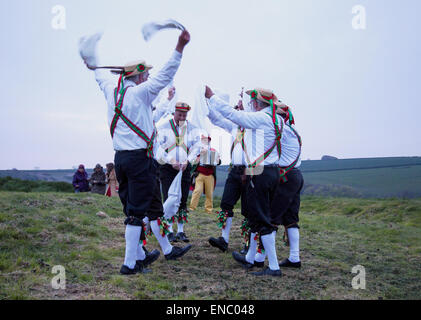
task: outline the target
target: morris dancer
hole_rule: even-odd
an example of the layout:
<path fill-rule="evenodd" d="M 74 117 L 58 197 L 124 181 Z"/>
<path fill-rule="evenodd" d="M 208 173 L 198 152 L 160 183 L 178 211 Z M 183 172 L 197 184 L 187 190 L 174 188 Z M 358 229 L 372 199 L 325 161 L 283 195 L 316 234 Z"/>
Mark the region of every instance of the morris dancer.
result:
<path fill-rule="evenodd" d="M 279 104 L 277 98 L 270 90 L 260 89 L 249 90 L 245 92 L 251 96 L 251 103 L 255 112 L 238 112 L 213 94 L 210 88 L 206 87 L 205 96 L 222 116 L 246 129 L 263 130 L 264 135 L 256 135 L 256 146 L 263 145 L 264 153 L 257 157 L 253 157 L 253 162 L 247 166 L 252 175 L 248 175 L 246 189 L 248 218 L 251 231 L 250 244 L 246 257 L 234 251 L 232 257 L 246 269 L 252 268 L 255 264 L 255 258 L 257 246 L 256 239 L 260 239 L 269 259 L 269 267 L 259 272 L 251 273 L 257 276 L 267 275 L 276 276 L 282 276 L 276 253 L 275 238 L 277 227 L 272 224 L 270 215 L 271 201 L 274 197 L 280 176 L 278 167 L 278 163 L 281 152 L 281 140 L 283 129 L 283 121 L 276 113 L 276 108 Z"/>
<path fill-rule="evenodd" d="M 184 223 L 188 223 L 187 197 L 189 196 L 191 163 L 200 151 L 200 136 L 196 127 L 186 120 L 187 114 L 191 108 L 187 103 L 182 102 L 178 102 L 175 107 L 174 118 L 158 127 L 159 135 L 158 141 L 161 148 L 165 150 L 166 155 L 165 162 L 167 163 L 160 166 L 160 178 L 164 200 L 164 203 L 168 197 L 168 191 L 172 182 L 181 169 L 183 172 L 181 185 L 182 191 L 182 195 L 178 212 L 169 223 L 170 225 L 170 231 L 168 238 L 170 242 L 177 241 L 190 242 L 184 231 Z M 172 229 L 172 225 L 177 219 L 177 233 L 175 238 Z"/>
<path fill-rule="evenodd" d="M 241 213 L 244 218 L 242 226 L 242 233 L 246 242 L 245 248 L 249 240 L 249 231 L 247 225 L 247 219 L 245 187 L 245 170 L 248 156 L 244 139 L 245 129 L 226 119 L 211 106 L 209 109 L 209 120 L 215 125 L 222 128 L 232 135 L 233 141 L 231 149 L 231 158 L 230 171 L 225 183 L 224 190 L 220 206 L 221 210 L 218 214 L 218 225 L 222 230 L 222 234 L 220 238 L 209 237 L 209 243 L 224 252 L 228 249 L 230 231 L 234 214 L 233 208 L 241 196 Z M 234 109 L 237 110 L 244 110 L 241 99 Z M 220 96 L 228 103 L 230 100 Z"/>
<path fill-rule="evenodd" d="M 277 109 L 277 113 L 282 116 L 285 122 L 284 130 L 281 141 L 282 145 L 282 151 L 279 163 L 281 177 L 273 200 L 271 206 L 271 220 L 274 225 L 283 225 L 285 229 L 284 235 L 286 244 L 290 246 L 290 252 L 289 257 L 280 262 L 280 267 L 301 268 L 301 263 L 299 253 L 299 228 L 298 223 L 299 221 L 300 195 L 304 182 L 303 177 L 299 168 L 301 164 L 301 149 L 302 143 L 301 138 L 294 126 L 294 119 L 290 107 L 283 104 Z M 264 263 L 265 257 L 265 252 L 257 254 L 255 260 Z"/>
<path fill-rule="evenodd" d="M 146 256 L 139 239 L 144 238 L 143 227 L 143 217 L 148 216 L 152 230 L 158 241 L 167 260 L 179 258 L 189 250 L 191 245 L 181 248 L 171 246 L 165 234 L 166 230 L 160 231 L 165 225 L 162 220 L 163 212 L 162 202 L 157 173 L 158 162 L 154 159 L 156 132 L 153 120 L 152 103 L 162 89 L 166 87 L 173 79 L 180 64 L 183 50 L 190 39 L 190 34 L 184 30 L 179 37 L 176 48 L 170 59 L 160 72 L 153 79 L 148 79 L 151 67 L 143 61 L 127 64 L 122 71 L 117 87 L 99 67 L 90 66 L 85 62 L 90 69 L 95 69 L 96 79 L 107 100 L 109 125 L 115 151 L 115 166 L 116 174 L 119 184 L 119 195 L 123 206 L 123 210 L 127 218 L 125 222 L 126 227 L 125 236 L 126 242 L 125 259 L 120 271 L 124 275 L 146 272 L 151 270 L 144 269 Z"/>

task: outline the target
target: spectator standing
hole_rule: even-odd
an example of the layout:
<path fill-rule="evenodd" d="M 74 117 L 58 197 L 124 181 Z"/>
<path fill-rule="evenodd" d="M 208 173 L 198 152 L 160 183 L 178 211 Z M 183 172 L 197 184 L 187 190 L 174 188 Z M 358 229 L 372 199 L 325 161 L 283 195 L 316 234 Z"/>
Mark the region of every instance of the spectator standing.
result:
<path fill-rule="evenodd" d="M 94 169 L 94 171 L 91 176 L 89 180 L 89 181 L 91 185 L 91 192 L 94 193 L 103 195 L 105 194 L 106 184 L 106 177 L 103 168 L 100 164 L 97 164 Z"/>
<path fill-rule="evenodd" d="M 106 182 L 108 185 L 106 193 L 106 195 L 110 197 L 114 197 L 118 196 L 118 189 L 119 185 L 117 180 L 113 162 L 106 165 L 107 170 L 106 177 Z"/>
<path fill-rule="evenodd" d="M 72 183 L 76 194 L 77 193 L 84 192 L 88 192 L 89 190 L 89 186 L 88 175 L 83 164 L 81 164 L 78 169 L 75 173 L 73 177 L 73 181 Z"/>

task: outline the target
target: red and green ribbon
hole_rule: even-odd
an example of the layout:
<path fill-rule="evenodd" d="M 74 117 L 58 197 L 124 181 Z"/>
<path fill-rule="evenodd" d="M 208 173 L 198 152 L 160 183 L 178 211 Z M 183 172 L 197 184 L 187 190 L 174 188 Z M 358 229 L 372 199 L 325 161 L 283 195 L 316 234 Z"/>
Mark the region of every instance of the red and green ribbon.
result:
<path fill-rule="evenodd" d="M 249 219 L 245 218 L 242 223 L 241 228 L 241 235 L 243 236 L 246 243 L 246 245 L 248 245 L 250 234 L 250 227 L 248 225 L 248 220 Z"/>
<path fill-rule="evenodd" d="M 218 216 L 218 220 L 217 225 L 219 228 L 225 229 L 228 216 L 228 212 L 222 210 L 218 212 L 217 211 Z"/>
<path fill-rule="evenodd" d="M 178 223 L 188 223 L 188 214 L 186 210 L 182 209 L 178 212 Z"/>
<path fill-rule="evenodd" d="M 158 225 L 160 229 L 160 234 L 161 232 L 162 237 L 164 237 L 169 233 L 170 233 L 168 221 L 167 223 L 166 219 L 161 220 L 159 217 L 157 220 Z"/>
<path fill-rule="evenodd" d="M 165 150 L 168 154 L 170 152 L 178 146 L 182 147 L 188 155 L 189 149 L 185 144 L 183 140 L 183 144 L 179 145 L 178 142 L 180 135 L 172 118 L 169 122 L 172 130 L 176 138 L 176 142 Z M 184 126 L 181 135 L 183 137 L 185 136 L 186 126 Z"/>

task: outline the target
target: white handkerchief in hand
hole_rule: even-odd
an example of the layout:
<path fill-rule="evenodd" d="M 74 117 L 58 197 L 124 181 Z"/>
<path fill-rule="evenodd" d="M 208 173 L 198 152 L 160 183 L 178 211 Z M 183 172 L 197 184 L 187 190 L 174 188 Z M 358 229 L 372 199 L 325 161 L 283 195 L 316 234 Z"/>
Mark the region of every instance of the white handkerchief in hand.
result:
<path fill-rule="evenodd" d="M 168 197 L 164 204 L 163 205 L 164 214 L 164 218 L 169 219 L 173 217 L 177 212 L 178 211 L 182 195 L 181 187 L 181 183 L 183 171 L 180 170 L 180 171 L 174 179 L 168 191 Z"/>
<path fill-rule="evenodd" d="M 97 42 L 101 39 L 102 35 L 102 32 L 100 32 L 90 36 L 86 36 L 79 39 L 79 52 L 81 57 L 88 65 L 93 67 L 97 66 L 97 53 L 96 55 Z"/>
<path fill-rule="evenodd" d="M 180 23 L 172 19 L 169 19 L 162 22 L 152 22 L 145 24 L 142 28 L 142 33 L 145 40 L 145 41 L 149 41 L 154 34 L 163 29 L 178 29 L 184 32 L 185 28 L 181 23 Z"/>

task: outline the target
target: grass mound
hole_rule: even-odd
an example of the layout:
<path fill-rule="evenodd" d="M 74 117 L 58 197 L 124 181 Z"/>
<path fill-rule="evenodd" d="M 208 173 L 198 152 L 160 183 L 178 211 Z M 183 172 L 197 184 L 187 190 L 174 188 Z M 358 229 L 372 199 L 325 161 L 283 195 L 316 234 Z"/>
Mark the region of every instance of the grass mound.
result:
<path fill-rule="evenodd" d="M 0 192 L 0 299 L 250 299 L 421 299 L 421 285 L 419 281 L 421 274 L 421 200 L 371 200 L 305 197 L 302 202 L 300 227 L 302 270 L 283 270 L 283 278 L 255 278 L 238 266 L 230 253 L 243 247 L 240 235 L 241 214 L 235 213 L 228 252 L 222 253 L 208 244 L 208 237 L 220 235 L 215 214 L 209 215 L 200 210 L 191 212 L 185 230 L 194 247 L 181 260 L 167 262 L 162 255 L 152 266 L 153 273 L 144 275 L 123 276 L 118 273 L 123 260 L 125 247 L 123 218 L 119 199 L 89 194 Z M 56 290 L 51 287 L 52 267 L 61 264 L 66 270 L 66 290 Z M 351 270 L 356 265 L 363 265 L 366 271 L 366 290 L 354 290 L 350 283 L 355 275 Z M 281 241 L 283 230 L 279 230 L 277 238 L 278 260 L 287 257 L 289 249 Z M 159 247 L 156 239 L 152 235 L 147 246 L 149 250 Z M 105 219 L 95 215 L 99 210 L 109 215 Z M 215 200 L 214 207 L 219 206 L 219 201 Z M 203 198 L 200 204 L 203 209 Z"/>

